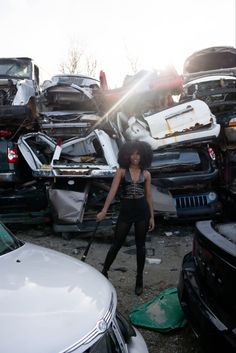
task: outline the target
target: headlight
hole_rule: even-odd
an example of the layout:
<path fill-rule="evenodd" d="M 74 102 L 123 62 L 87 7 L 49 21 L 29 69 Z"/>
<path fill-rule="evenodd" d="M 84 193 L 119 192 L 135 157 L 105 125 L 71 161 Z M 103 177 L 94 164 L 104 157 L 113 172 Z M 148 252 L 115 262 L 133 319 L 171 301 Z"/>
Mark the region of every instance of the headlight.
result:
<path fill-rule="evenodd" d="M 216 200 L 217 196 L 215 192 L 210 192 L 208 195 L 209 200 L 212 201 Z"/>

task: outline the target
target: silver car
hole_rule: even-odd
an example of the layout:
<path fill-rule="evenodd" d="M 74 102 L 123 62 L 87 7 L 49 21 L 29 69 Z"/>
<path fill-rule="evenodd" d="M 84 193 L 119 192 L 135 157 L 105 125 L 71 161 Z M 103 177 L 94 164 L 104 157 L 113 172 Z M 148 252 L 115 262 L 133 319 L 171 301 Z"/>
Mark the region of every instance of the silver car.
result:
<path fill-rule="evenodd" d="M 146 344 L 140 333 L 121 315 L 117 311 L 117 296 L 114 288 L 108 280 L 94 268 L 74 258 L 52 250 L 20 241 L 0 222 L 0 300 L 1 304 L 0 313 L 0 332 L 1 352 L 8 353 L 68 353 L 72 352 L 103 353 L 109 352 L 120 353 L 149 353 Z"/>

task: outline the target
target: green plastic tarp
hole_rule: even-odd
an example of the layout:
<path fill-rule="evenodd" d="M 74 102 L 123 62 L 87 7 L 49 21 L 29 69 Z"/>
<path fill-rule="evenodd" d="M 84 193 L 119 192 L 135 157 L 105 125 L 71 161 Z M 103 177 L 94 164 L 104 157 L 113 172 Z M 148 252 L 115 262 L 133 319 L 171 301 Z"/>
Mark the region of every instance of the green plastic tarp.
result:
<path fill-rule="evenodd" d="M 132 310 L 130 314 L 130 319 L 133 324 L 137 326 L 148 328 L 158 331 L 163 332 L 167 332 L 171 330 L 183 327 L 187 322 L 178 299 L 177 288 L 172 287 L 166 289 L 161 292 L 151 300 L 141 305 L 135 305 Z"/>

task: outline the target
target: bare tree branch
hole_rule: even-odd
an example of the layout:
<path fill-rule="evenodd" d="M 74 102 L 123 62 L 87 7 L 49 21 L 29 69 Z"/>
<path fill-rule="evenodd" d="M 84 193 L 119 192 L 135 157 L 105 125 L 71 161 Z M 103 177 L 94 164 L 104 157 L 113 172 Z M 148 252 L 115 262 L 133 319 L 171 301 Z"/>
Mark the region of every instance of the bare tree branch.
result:
<path fill-rule="evenodd" d="M 88 75 L 89 76 L 95 76 L 96 72 L 97 64 L 97 60 L 91 55 L 85 55 L 85 50 L 82 46 L 78 47 L 79 46 L 75 46 L 70 48 L 68 52 L 68 56 L 66 60 L 60 64 L 60 70 L 64 75 L 65 73 L 72 74 L 78 74 L 83 72 L 83 73 Z"/>
<path fill-rule="evenodd" d="M 136 74 L 139 70 L 139 59 L 138 55 L 131 54 L 127 47 L 128 46 L 124 43 L 125 50 L 126 54 L 126 57 L 129 63 L 131 68 L 132 74 Z"/>
<path fill-rule="evenodd" d="M 93 76 L 93 78 L 96 74 L 97 64 L 97 60 L 93 57 L 90 55 L 86 57 L 86 71 L 89 76 Z"/>

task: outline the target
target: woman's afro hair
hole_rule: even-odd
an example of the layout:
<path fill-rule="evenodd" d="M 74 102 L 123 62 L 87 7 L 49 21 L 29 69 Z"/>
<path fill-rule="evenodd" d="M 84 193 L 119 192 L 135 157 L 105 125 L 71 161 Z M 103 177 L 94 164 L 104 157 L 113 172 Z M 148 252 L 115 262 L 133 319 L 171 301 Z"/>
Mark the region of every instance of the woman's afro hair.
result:
<path fill-rule="evenodd" d="M 129 168 L 130 164 L 130 157 L 133 153 L 137 151 L 140 155 L 140 168 L 144 170 L 145 169 L 149 167 L 150 167 L 152 160 L 153 156 L 153 152 L 150 145 L 148 143 L 141 141 L 134 141 L 132 142 L 127 142 L 122 145 L 119 150 L 118 157 L 118 162 L 120 167 L 125 169 Z"/>

